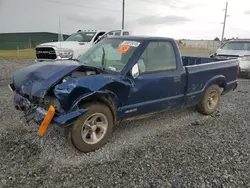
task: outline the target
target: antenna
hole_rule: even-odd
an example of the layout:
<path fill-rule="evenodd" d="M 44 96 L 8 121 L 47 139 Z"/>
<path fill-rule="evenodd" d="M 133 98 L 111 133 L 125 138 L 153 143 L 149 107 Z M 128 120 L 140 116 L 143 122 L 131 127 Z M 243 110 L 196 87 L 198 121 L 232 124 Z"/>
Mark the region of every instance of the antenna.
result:
<path fill-rule="evenodd" d="M 223 24 L 223 28 L 222 32 L 221 43 L 223 42 L 224 38 L 225 28 L 226 24 L 226 20 L 229 15 L 227 14 L 228 6 L 228 2 L 226 2 L 226 8 L 223 10 L 225 11 L 224 20 L 222 24 Z"/>
<path fill-rule="evenodd" d="M 125 7 L 125 0 L 123 0 L 122 5 L 122 32 L 124 29 L 124 21 Z"/>

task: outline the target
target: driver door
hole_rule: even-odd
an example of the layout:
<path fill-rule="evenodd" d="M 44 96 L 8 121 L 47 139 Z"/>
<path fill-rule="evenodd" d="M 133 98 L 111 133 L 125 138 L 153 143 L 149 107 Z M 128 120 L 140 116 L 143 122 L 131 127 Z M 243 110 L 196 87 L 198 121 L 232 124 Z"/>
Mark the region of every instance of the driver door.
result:
<path fill-rule="evenodd" d="M 180 104 L 184 98 L 184 87 L 181 82 L 181 69 L 178 70 L 177 62 L 174 49 L 171 42 L 166 41 L 164 42 L 155 41 L 148 44 L 146 48 L 136 65 L 132 68 L 132 73 L 136 74 L 135 68 L 139 70 L 137 75 L 133 78 L 128 99 L 125 106 L 121 109 L 124 117 L 129 117 L 163 110 Z M 134 67 L 139 66 L 136 68 Z"/>

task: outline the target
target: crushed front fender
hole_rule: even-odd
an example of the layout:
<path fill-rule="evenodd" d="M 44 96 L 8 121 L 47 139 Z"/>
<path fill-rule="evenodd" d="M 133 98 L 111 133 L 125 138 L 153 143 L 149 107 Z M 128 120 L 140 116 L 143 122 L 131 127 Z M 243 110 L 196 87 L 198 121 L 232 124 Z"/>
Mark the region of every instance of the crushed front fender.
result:
<path fill-rule="evenodd" d="M 52 120 L 52 124 L 56 125 L 60 127 L 66 127 L 72 124 L 76 119 L 82 115 L 87 112 L 87 109 L 80 109 L 76 111 L 75 111 L 65 114 L 55 114 L 55 115 Z M 38 107 L 35 113 L 35 116 L 34 121 L 37 123 L 41 123 L 46 115 L 47 111 L 40 107 Z"/>
<path fill-rule="evenodd" d="M 65 127 L 71 124 L 79 117 L 88 111 L 87 109 L 81 109 L 76 111 L 75 111 L 67 114 L 58 116 L 53 119 L 53 123 L 54 122 L 59 125 Z"/>

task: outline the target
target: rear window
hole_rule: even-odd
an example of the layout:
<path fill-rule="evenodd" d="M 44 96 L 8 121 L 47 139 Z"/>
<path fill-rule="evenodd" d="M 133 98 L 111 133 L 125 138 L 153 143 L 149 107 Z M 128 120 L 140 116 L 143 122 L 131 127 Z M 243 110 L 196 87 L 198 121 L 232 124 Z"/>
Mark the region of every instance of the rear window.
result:
<path fill-rule="evenodd" d="M 66 41 L 70 41 L 85 42 L 90 42 L 94 36 L 95 36 L 96 32 L 80 32 L 73 34 L 66 39 Z"/>

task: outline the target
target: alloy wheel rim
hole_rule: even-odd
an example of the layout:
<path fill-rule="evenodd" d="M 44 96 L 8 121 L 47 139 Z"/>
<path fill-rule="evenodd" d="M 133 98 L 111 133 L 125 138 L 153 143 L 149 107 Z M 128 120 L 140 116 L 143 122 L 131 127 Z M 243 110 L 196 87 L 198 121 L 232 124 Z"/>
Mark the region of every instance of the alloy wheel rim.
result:
<path fill-rule="evenodd" d="M 81 132 L 81 136 L 84 142 L 91 145 L 96 144 L 103 139 L 107 131 L 108 126 L 108 122 L 107 118 L 104 114 L 100 113 L 95 113 L 91 115 L 85 120 L 85 121 L 82 126 Z"/>
<path fill-rule="evenodd" d="M 218 102 L 218 92 L 214 90 L 215 91 L 210 92 L 209 97 L 208 95 L 207 106 L 210 110 L 215 108 Z"/>

